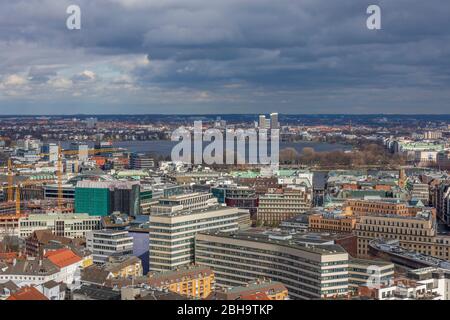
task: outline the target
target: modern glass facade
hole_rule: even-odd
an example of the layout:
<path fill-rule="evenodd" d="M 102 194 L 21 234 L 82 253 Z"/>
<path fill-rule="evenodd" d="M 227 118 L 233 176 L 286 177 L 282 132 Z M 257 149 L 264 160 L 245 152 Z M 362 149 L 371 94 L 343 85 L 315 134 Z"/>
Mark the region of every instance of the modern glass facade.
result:
<path fill-rule="evenodd" d="M 87 213 L 93 216 L 104 216 L 108 215 L 112 212 L 111 193 L 109 188 L 78 188 L 78 186 L 75 190 L 75 213 Z"/>

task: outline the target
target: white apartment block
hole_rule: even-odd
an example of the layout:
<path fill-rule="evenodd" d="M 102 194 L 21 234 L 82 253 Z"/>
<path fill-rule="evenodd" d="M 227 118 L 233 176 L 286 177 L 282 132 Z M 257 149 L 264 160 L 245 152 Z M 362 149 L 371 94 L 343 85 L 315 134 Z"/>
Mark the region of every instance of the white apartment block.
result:
<path fill-rule="evenodd" d="M 77 214 L 67 213 L 67 214 L 51 213 L 47 214 L 32 214 L 19 219 L 19 233 L 20 237 L 25 238 L 29 237 L 34 231 L 50 229 L 56 235 L 71 238 L 80 238 L 85 237 L 88 231 L 99 229 L 101 224 L 101 217 L 95 216 L 90 216 L 87 214 Z"/>
<path fill-rule="evenodd" d="M 194 258 L 195 236 L 197 232 L 208 231 L 234 231 L 238 230 L 239 222 L 242 216 L 242 210 L 237 208 L 223 207 L 217 207 L 196 211 L 183 211 L 167 214 L 155 215 L 151 215 L 149 220 L 150 254 L 150 271 L 157 271 L 172 270 L 178 267 L 189 264 L 194 262 Z"/>
<path fill-rule="evenodd" d="M 173 212 L 185 210 L 198 210 L 205 209 L 218 204 L 217 198 L 214 197 L 211 193 L 201 192 L 194 192 L 196 193 L 181 194 L 159 199 L 159 203 L 151 206 L 151 214 L 173 213 Z"/>
<path fill-rule="evenodd" d="M 131 255 L 133 254 L 133 237 L 129 235 L 128 231 L 120 230 L 94 230 L 86 234 L 86 246 L 93 254 L 93 262 L 97 264 L 103 264 L 107 262 L 109 257 L 119 257 Z"/>
<path fill-rule="evenodd" d="M 298 299 L 316 299 L 349 295 L 349 254 L 339 245 L 320 245 L 314 246 L 297 243 L 288 236 L 284 237 L 276 237 L 257 231 L 241 232 L 235 233 L 197 233 L 195 247 L 195 263 L 209 267 L 215 272 L 216 285 L 224 287 L 231 287 L 244 285 L 256 279 L 264 278 L 283 283 L 288 289 L 290 298 Z"/>

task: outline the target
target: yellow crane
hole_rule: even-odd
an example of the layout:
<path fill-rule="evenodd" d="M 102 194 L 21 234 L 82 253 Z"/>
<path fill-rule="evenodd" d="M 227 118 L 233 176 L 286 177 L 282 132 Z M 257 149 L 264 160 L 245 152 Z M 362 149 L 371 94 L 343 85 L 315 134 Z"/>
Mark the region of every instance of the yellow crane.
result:
<path fill-rule="evenodd" d="M 22 164 L 13 164 L 12 160 L 8 159 L 7 165 L 8 175 L 8 180 L 7 178 L 8 186 L 7 201 L 13 201 L 14 199 L 14 189 L 13 191 L 14 185 L 14 177 L 13 170 L 16 168 L 28 168 L 32 167 L 32 165 Z"/>
<path fill-rule="evenodd" d="M 12 160 L 10 159 L 8 159 L 8 195 L 7 199 L 8 201 L 12 201 L 13 199 L 13 189 L 11 188 L 13 184 L 13 177 Z"/>
<path fill-rule="evenodd" d="M 20 183 L 20 185 L 14 185 L 13 176 L 13 169 L 22 167 L 24 168 L 28 167 L 32 167 L 34 165 L 14 165 L 11 159 L 8 159 L 8 187 L 0 187 L 0 189 L 8 189 L 7 198 L 8 201 L 16 201 L 16 213 L 20 213 L 20 186 L 24 186 L 32 184 L 36 184 L 46 182 L 53 182 L 48 180 L 28 180 L 24 182 Z M 63 150 L 59 144 L 58 148 L 57 171 L 57 176 L 58 192 L 57 203 L 58 209 L 62 210 L 64 204 L 63 193 L 62 180 L 63 172 L 62 159 L 63 155 L 75 155 L 81 152 L 78 150 Z M 93 154 L 114 152 L 119 151 L 119 149 L 113 148 L 105 148 L 101 149 L 94 149 L 86 150 L 87 155 Z M 41 153 L 40 156 L 49 156 L 49 153 Z M 14 187 L 15 189 L 15 198 L 14 195 Z"/>
<path fill-rule="evenodd" d="M 27 186 L 31 185 L 35 185 L 44 183 L 53 182 L 53 180 L 26 180 L 16 185 L 0 187 L 0 189 L 5 190 L 3 189 L 8 189 L 8 193 L 11 191 L 14 195 L 14 188 L 15 190 L 15 199 L 13 198 L 9 201 L 15 201 L 15 208 L 16 214 L 20 214 L 21 212 L 21 202 L 20 189 Z"/>
<path fill-rule="evenodd" d="M 63 198 L 62 175 L 63 175 L 62 159 L 63 155 L 75 155 L 81 152 L 78 150 L 65 150 L 64 152 L 59 144 L 58 149 L 57 169 L 58 191 L 58 209 L 62 209 L 64 201 Z M 114 152 L 118 151 L 121 149 L 111 148 L 105 148 L 101 149 L 95 149 L 85 150 L 88 155 L 94 154 Z M 40 156 L 47 156 L 51 154 L 45 153 L 44 154 L 40 154 Z"/>
<path fill-rule="evenodd" d="M 12 186 L 8 185 L 9 186 L 4 186 L 0 187 L 1 190 L 3 190 L 7 189 L 8 198 L 8 202 L 14 201 L 14 188 L 15 190 L 16 200 L 15 205 L 16 203 L 16 207 L 15 209 L 16 213 L 20 213 L 21 209 L 20 208 L 20 191 L 18 187 L 13 185 Z"/>

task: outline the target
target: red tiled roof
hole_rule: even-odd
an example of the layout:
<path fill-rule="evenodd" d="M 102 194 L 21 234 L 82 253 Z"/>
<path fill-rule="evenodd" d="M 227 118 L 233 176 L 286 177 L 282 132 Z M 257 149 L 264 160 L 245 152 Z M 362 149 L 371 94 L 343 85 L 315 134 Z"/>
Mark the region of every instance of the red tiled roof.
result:
<path fill-rule="evenodd" d="M 0 252 L 0 260 L 10 260 L 16 258 L 20 257 L 18 252 Z"/>
<path fill-rule="evenodd" d="M 255 293 L 246 295 L 243 295 L 239 298 L 242 300 L 270 300 L 270 299 L 265 293 L 261 292 L 259 292 Z"/>
<path fill-rule="evenodd" d="M 23 287 L 18 291 L 10 295 L 7 299 L 8 300 L 48 300 L 48 298 L 40 292 L 40 291 L 33 287 Z"/>
<path fill-rule="evenodd" d="M 54 264 L 60 268 L 63 268 L 78 262 L 82 260 L 83 259 L 78 256 L 72 251 L 68 249 L 58 249 L 60 250 L 50 251 L 45 254 L 45 257 L 49 260 Z"/>

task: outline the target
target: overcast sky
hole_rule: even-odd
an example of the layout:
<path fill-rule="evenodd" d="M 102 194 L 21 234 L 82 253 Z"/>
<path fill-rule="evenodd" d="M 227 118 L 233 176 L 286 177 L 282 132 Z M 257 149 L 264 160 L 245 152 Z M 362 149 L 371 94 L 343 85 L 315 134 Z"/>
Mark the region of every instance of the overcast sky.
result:
<path fill-rule="evenodd" d="M 444 0 L 157 0 L 0 0 L 0 114 L 145 113 L 255 113 L 276 111 L 287 113 L 450 113 L 450 1 Z M 366 26 L 366 9 L 371 4 L 378 4 L 382 11 L 382 30 L 368 30 Z M 66 25 L 66 9 L 71 3 L 81 7 L 81 30 L 67 30 Z"/>

